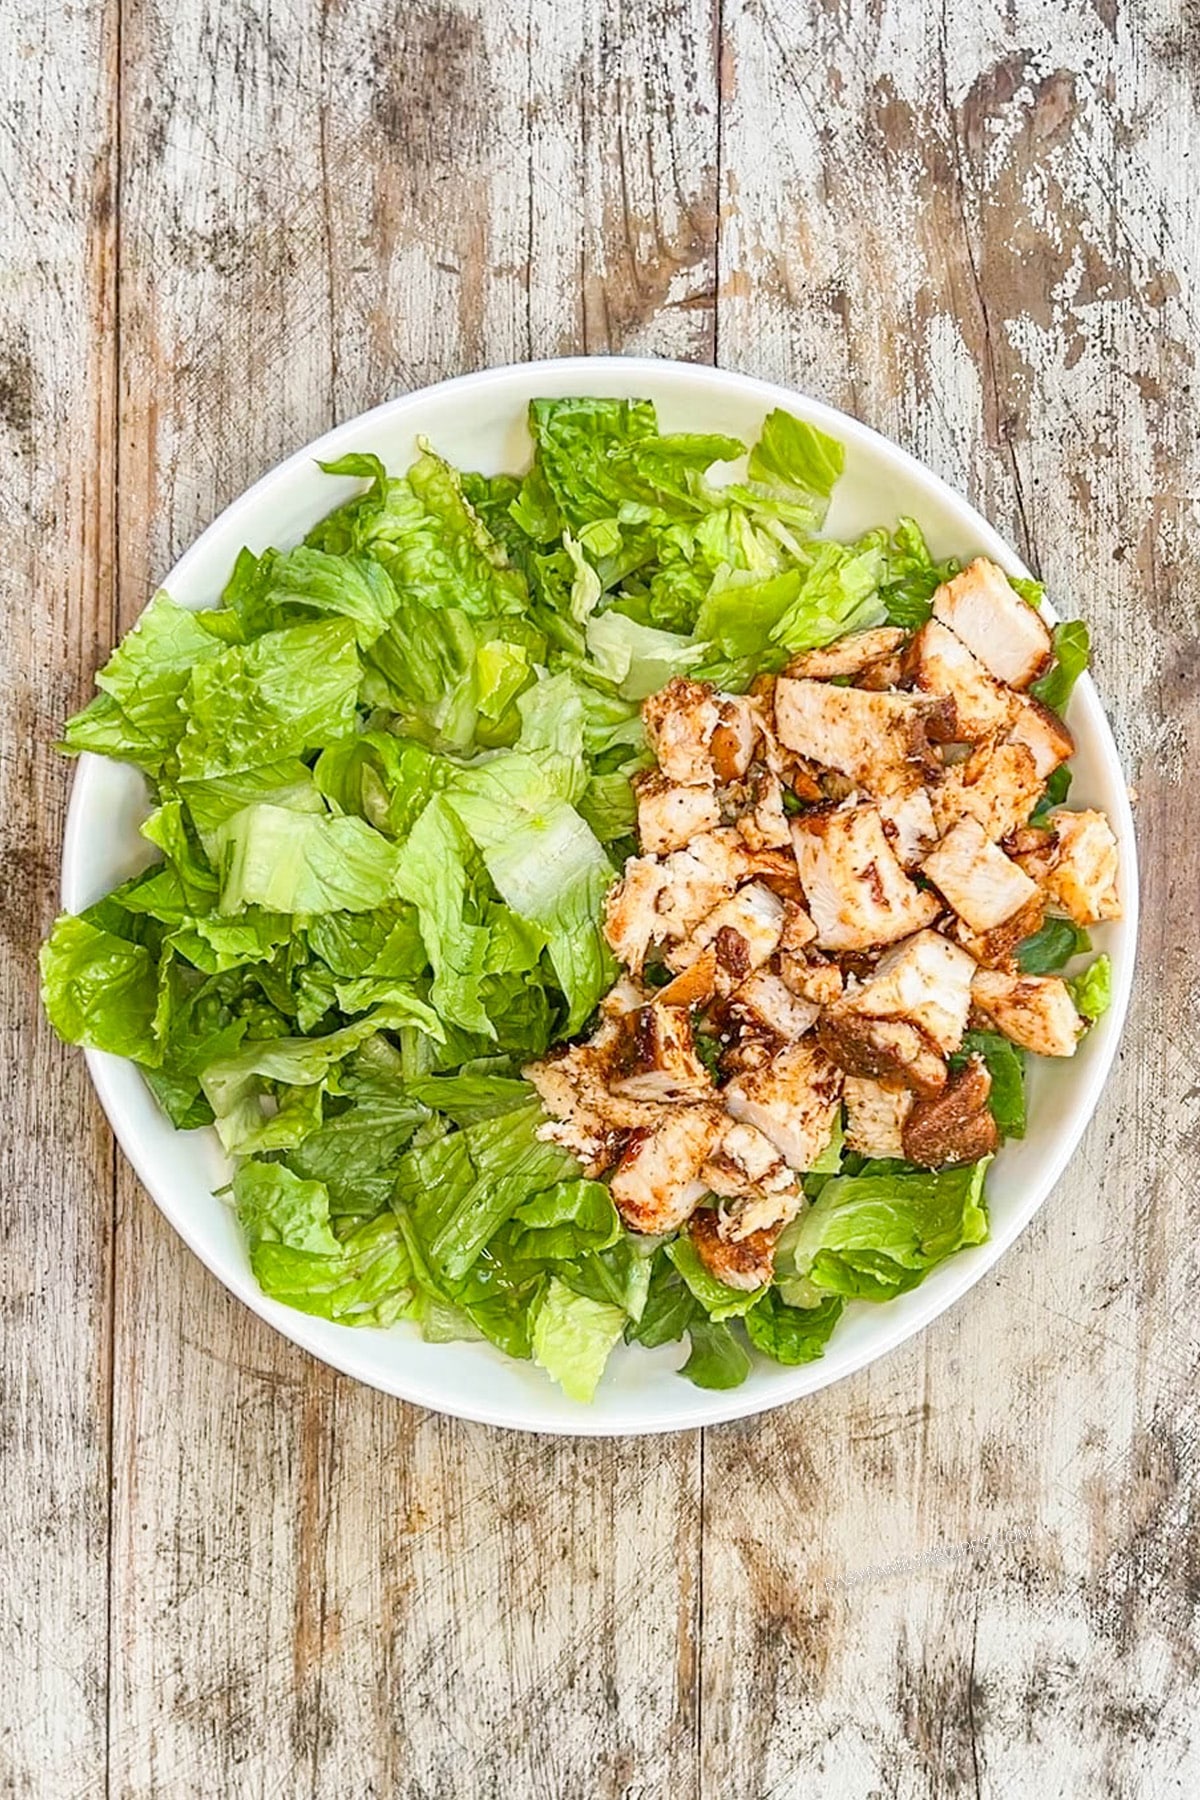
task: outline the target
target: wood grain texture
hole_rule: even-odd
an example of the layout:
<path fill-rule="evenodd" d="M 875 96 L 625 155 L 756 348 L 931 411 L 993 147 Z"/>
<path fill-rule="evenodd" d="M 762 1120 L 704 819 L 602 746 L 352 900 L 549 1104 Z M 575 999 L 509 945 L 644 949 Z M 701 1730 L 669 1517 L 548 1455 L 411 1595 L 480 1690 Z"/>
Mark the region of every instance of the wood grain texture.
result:
<path fill-rule="evenodd" d="M 0 428 L 9 476 L 0 547 L 12 587 L 3 656 L 4 1023 L 15 1077 L 3 1158 L 4 1508 L 0 1791 L 43 1797 L 608 1796 L 642 1800 L 1189 1795 L 1200 1788 L 1194 1168 L 1197 1137 L 1200 837 L 1192 791 L 1200 705 L 1195 153 L 1200 97 L 1200 20 L 1173 0 L 975 0 L 963 7 L 896 0 L 607 0 L 584 8 L 551 0 L 99 1 L 68 9 L 15 6 L 0 128 L 6 216 L 0 307 Z M 682 1440 L 572 1444 L 492 1432 L 409 1409 L 337 1377 L 273 1336 L 199 1269 L 122 1166 L 113 1216 L 113 1158 L 78 1058 L 57 1052 L 37 1022 L 30 954 L 50 915 L 67 777 L 48 745 L 115 633 L 207 520 L 290 448 L 391 393 L 489 363 L 582 349 L 716 359 L 817 393 L 891 434 L 974 498 L 1095 632 L 1098 676 L 1138 790 L 1146 907 L 1138 1001 L 1113 1082 L 1071 1171 L 1019 1246 L 953 1313 L 884 1363 L 792 1410 Z"/>
<path fill-rule="evenodd" d="M 0 72 L 0 203 L 5 221 L 0 306 L 0 576 L 5 598 L 0 648 L 0 1008 L 5 1093 L 0 1138 L 0 1442 L 0 1652 L 5 1670 L 0 1711 L 0 1791 L 7 1795 L 89 1796 L 103 1790 L 106 1753 L 109 1344 L 113 1149 L 79 1056 L 63 1053 L 39 1018 L 36 951 L 54 916 L 66 783 L 52 745 L 64 713 L 79 704 L 112 637 L 112 481 L 114 374 L 114 9 L 98 3 L 79 5 L 49 33 L 43 7 L 18 3 L 6 10 Z"/>

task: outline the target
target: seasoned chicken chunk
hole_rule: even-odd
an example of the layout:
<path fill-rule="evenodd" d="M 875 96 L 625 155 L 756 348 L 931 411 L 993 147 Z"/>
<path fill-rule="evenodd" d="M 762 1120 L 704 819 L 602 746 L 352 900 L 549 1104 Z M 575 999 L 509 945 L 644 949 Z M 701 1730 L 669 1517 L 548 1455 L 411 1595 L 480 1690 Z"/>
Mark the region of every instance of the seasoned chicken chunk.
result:
<path fill-rule="evenodd" d="M 665 854 L 684 846 L 696 835 L 709 831 L 720 824 L 720 808 L 715 789 L 709 786 L 689 786 L 673 783 L 658 770 L 639 775 L 635 783 L 638 837 L 643 851 L 654 854 Z"/>
<path fill-rule="evenodd" d="M 894 652 L 904 643 L 905 633 L 901 628 L 885 626 L 847 635 L 826 646 L 802 652 L 789 662 L 785 672 L 788 677 L 827 680 L 837 677 L 854 677 L 881 658 Z"/>
<path fill-rule="evenodd" d="M 538 1131 L 539 1138 L 558 1143 L 577 1157 L 591 1177 L 601 1174 L 616 1160 L 629 1131 L 654 1124 L 661 1110 L 656 1104 L 611 1092 L 609 1086 L 614 1054 L 622 1041 L 626 1029 L 618 1015 L 607 1015 L 590 1042 L 561 1049 L 524 1069 L 524 1076 L 532 1084 L 550 1118 Z"/>
<path fill-rule="evenodd" d="M 775 684 L 776 729 L 783 745 L 842 775 L 865 792 L 875 796 L 906 792 L 941 770 L 931 746 L 933 741 L 949 741 L 955 733 L 953 701 L 921 695 L 882 693 L 836 686 L 820 681 L 780 677 Z"/>
<path fill-rule="evenodd" d="M 845 1135 L 847 1148 L 861 1155 L 870 1157 L 900 1159 L 904 1157 L 902 1127 L 914 1101 L 913 1091 L 905 1088 L 888 1087 L 873 1079 L 856 1075 L 847 1075 L 844 1084 L 844 1098 L 846 1109 Z"/>
<path fill-rule="evenodd" d="M 800 878 L 820 948 L 837 951 L 861 950 L 895 941 L 932 922 L 940 910 L 938 900 L 917 888 L 905 873 L 887 837 L 879 810 L 871 806 L 861 805 L 828 812 L 807 814 L 792 821 L 792 837 Z"/>
<path fill-rule="evenodd" d="M 746 781 L 746 807 L 737 822 L 737 829 L 752 853 L 785 846 L 790 843 L 789 824 L 783 805 L 782 788 L 778 777 L 768 769 L 760 767 L 750 771 Z"/>
<path fill-rule="evenodd" d="M 903 1155 L 907 1161 L 931 1168 L 974 1162 L 995 1151 L 999 1143 L 998 1128 L 988 1106 L 992 1078 L 981 1057 L 972 1055 L 937 1094 L 918 1098 L 902 1124 Z"/>
<path fill-rule="evenodd" d="M 678 1228 L 708 1191 L 700 1172 L 725 1123 L 718 1105 L 702 1105 L 668 1110 L 653 1127 L 634 1133 L 613 1175 L 611 1185 L 612 1199 L 625 1224 L 633 1231 L 650 1234 L 664 1233 Z"/>
<path fill-rule="evenodd" d="M 1058 809 L 1050 814 L 1048 823 L 1054 835 L 1047 852 L 1019 858 L 1022 868 L 1036 875 L 1051 909 L 1066 914 L 1083 927 L 1120 917 L 1122 911 L 1117 889 L 1118 845 L 1106 816 L 1096 810 L 1067 811 Z"/>
<path fill-rule="evenodd" d="M 1023 742 L 992 740 L 979 745 L 966 760 L 949 768 L 942 782 L 932 792 L 932 810 L 939 834 L 946 834 L 965 815 L 979 821 L 987 837 L 996 842 L 1024 824 L 1042 794 L 1044 782 L 1038 774 L 1034 754 Z"/>
<path fill-rule="evenodd" d="M 1058 716 L 1033 696 L 1021 696 L 1008 730 L 1010 742 L 1023 744 L 1033 756 L 1035 772 L 1044 783 L 1054 771 L 1074 754 L 1075 746 L 1073 736 Z"/>
<path fill-rule="evenodd" d="M 828 1144 L 839 1108 L 842 1076 L 810 1036 L 780 1052 L 768 1065 L 732 1079 L 723 1091 L 724 1106 L 733 1118 L 752 1124 L 769 1138 L 792 1169 L 809 1169 Z"/>
<path fill-rule="evenodd" d="M 795 1041 L 811 1028 L 819 1012 L 819 1006 L 795 995 L 779 976 L 761 967 L 733 991 L 727 1003 L 726 1013 L 740 1028 L 784 1042 Z"/>
<path fill-rule="evenodd" d="M 686 1103 L 702 1099 L 714 1092 L 711 1075 L 696 1053 L 691 1010 L 689 1006 L 673 1006 L 657 1000 L 641 1006 L 630 1016 L 628 1031 L 614 1056 L 610 1087 L 611 1093 L 648 1101 Z"/>
<path fill-rule="evenodd" d="M 651 856 L 627 859 L 623 877 L 608 890 L 604 905 L 604 935 L 615 956 L 630 969 L 640 972 L 650 945 L 660 930 L 658 903 L 664 891 L 667 875 L 664 866 Z"/>
<path fill-rule="evenodd" d="M 1074 1005 L 1067 983 L 1061 977 L 1017 974 L 980 969 L 972 981 L 972 999 L 977 1009 L 1007 1038 L 1036 1055 L 1066 1057 L 1074 1054 L 1085 1025 Z"/>
<path fill-rule="evenodd" d="M 958 1050 L 965 1030 L 970 1004 L 971 982 L 975 966 L 969 955 L 937 932 L 924 929 L 880 958 L 873 974 L 827 1009 L 827 1017 L 841 1018 L 850 1014 L 873 1019 L 906 1019 L 918 1026 L 942 1056 Z"/>
<path fill-rule="evenodd" d="M 771 1140 L 751 1124 L 727 1118 L 718 1140 L 701 1172 L 711 1192 L 725 1198 L 762 1198 L 777 1207 L 782 1197 L 795 1196 L 798 1190 L 795 1173 L 790 1169 Z"/>
<path fill-rule="evenodd" d="M 838 998 L 843 991 L 844 979 L 839 965 L 814 951 L 798 954 L 781 950 L 779 964 L 781 976 L 790 990 L 800 998 L 811 1002 L 819 1007 L 827 1005 Z"/>
<path fill-rule="evenodd" d="M 947 1073 L 946 1062 L 921 1027 L 906 1018 L 875 1018 L 854 1012 L 838 1013 L 826 1011 L 818 1021 L 815 1034 L 829 1058 L 846 1073 L 863 1076 L 887 1084 L 905 1086 L 919 1093 L 935 1093 L 945 1084 Z"/>
<path fill-rule="evenodd" d="M 986 932 L 1010 918 L 1036 896 L 1037 888 L 1023 870 L 990 841 L 978 820 L 969 815 L 960 820 L 924 860 L 921 869 L 973 932 Z"/>
<path fill-rule="evenodd" d="M 1018 595 L 999 566 L 982 556 L 934 593 L 933 617 L 951 629 L 996 679 L 1016 689 L 1024 689 L 1044 671 L 1051 657 L 1051 634 L 1037 612 Z"/>
<path fill-rule="evenodd" d="M 688 785 L 730 781 L 744 775 L 752 759 L 758 731 L 753 710 L 746 697 L 720 694 L 709 684 L 677 677 L 643 702 L 642 715 L 647 737 L 663 774 L 671 781 Z"/>
<path fill-rule="evenodd" d="M 954 920 L 948 929 L 955 939 L 981 967 L 1004 968 L 1009 966 L 1014 951 L 1022 940 L 1038 930 L 1044 921 L 1045 905 L 1043 895 L 1036 891 L 1032 898 L 1002 923 L 983 932 L 975 932 L 960 918 Z"/>
<path fill-rule="evenodd" d="M 716 954 L 718 991 L 732 987 L 773 955 L 778 946 L 785 916 L 785 904 L 769 889 L 758 883 L 748 883 L 719 904 L 701 923 L 684 943 L 672 946 L 666 954 L 669 967 L 685 970 L 711 944 Z"/>
<path fill-rule="evenodd" d="M 689 1220 L 687 1230 L 698 1257 L 712 1276 L 727 1286 L 744 1291 L 752 1291 L 769 1283 L 773 1277 L 775 1247 L 784 1226 L 799 1208 L 798 1196 L 784 1212 L 755 1201 L 729 1215 L 702 1207 Z M 755 1222 L 765 1213 L 773 1210 L 781 1215 L 761 1223 Z"/>
<path fill-rule="evenodd" d="M 879 802 L 879 810 L 887 836 L 892 843 L 899 861 L 906 870 L 914 868 L 933 845 L 939 835 L 929 789 L 918 788 L 905 795 L 889 797 Z"/>
<path fill-rule="evenodd" d="M 1018 704 L 1011 690 L 997 682 L 957 634 L 937 619 L 930 619 L 913 636 L 903 656 L 904 677 L 925 693 L 951 697 L 956 708 L 956 731 L 964 742 L 974 742 L 997 732 L 1006 725 Z"/>
<path fill-rule="evenodd" d="M 718 834 L 714 833 L 695 839 L 687 849 L 671 853 L 661 864 L 662 882 L 655 904 L 654 937 L 665 942 L 685 939 L 720 902 L 731 894 L 742 876 L 741 868 L 725 855 L 709 855 L 708 851 Z"/>

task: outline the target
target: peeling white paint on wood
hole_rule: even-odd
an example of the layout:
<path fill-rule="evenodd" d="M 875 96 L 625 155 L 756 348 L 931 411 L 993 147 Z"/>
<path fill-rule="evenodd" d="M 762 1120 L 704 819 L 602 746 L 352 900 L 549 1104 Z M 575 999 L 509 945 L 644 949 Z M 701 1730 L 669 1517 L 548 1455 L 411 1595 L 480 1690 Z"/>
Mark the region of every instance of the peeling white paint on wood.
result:
<path fill-rule="evenodd" d="M 4 1573 L 0 1788 L 32 1796 L 670 1796 L 1183 1795 L 1198 1789 L 1194 1178 L 1200 961 L 1195 948 L 1198 534 L 1195 144 L 1200 103 L 1198 23 L 1172 0 L 1019 0 L 954 7 L 886 0 L 602 0 L 416 0 L 410 5 L 100 1 L 12 13 L 0 149 L 8 205 L 0 302 L 0 430 L 10 471 L 0 532 L 10 584 L 2 747 L 9 1100 L 4 1142 Z M 58 1052 L 37 1020 L 30 955 L 51 912 L 67 772 L 48 745 L 114 635 L 114 571 L 122 625 L 212 514 L 293 446 L 395 391 L 489 363 L 581 349 L 710 358 L 812 391 L 892 434 L 975 499 L 1094 631 L 1099 678 L 1140 795 L 1146 914 L 1139 997 L 1111 1089 L 1068 1176 L 1018 1247 L 953 1313 L 881 1365 L 784 1413 L 676 1441 L 562 1444 L 464 1426 L 387 1401 L 313 1364 L 228 1299 L 167 1227 L 110 1149 L 78 1058 Z"/>

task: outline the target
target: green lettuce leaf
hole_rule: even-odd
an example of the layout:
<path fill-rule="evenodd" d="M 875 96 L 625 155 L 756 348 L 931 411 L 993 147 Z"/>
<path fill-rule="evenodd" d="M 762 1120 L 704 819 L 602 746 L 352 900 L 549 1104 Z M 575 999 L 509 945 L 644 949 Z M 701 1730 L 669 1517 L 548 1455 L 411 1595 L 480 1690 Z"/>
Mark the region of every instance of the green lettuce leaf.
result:
<path fill-rule="evenodd" d="M 1101 954 L 1093 960 L 1082 974 L 1067 982 L 1077 1010 L 1086 1021 L 1093 1022 L 1102 1016 L 1112 1004 L 1112 975 L 1110 959 L 1106 954 Z"/>
<path fill-rule="evenodd" d="M 1050 917 L 1038 931 L 1021 941 L 1015 952 L 1015 958 L 1021 972 L 1027 974 L 1043 974 L 1057 972 L 1075 955 L 1090 948 L 1090 938 L 1085 930 L 1066 918 Z"/>
<path fill-rule="evenodd" d="M 1056 625 L 1053 630 L 1054 662 L 1048 673 L 1032 684 L 1030 692 L 1054 712 L 1064 713 L 1077 680 L 1087 669 L 1090 658 L 1090 635 L 1087 625 L 1081 621 L 1068 621 Z"/>
<path fill-rule="evenodd" d="M 690 1353 L 680 1372 L 695 1385 L 706 1389 L 727 1390 L 741 1385 L 751 1370 L 750 1357 L 731 1324 L 702 1316 L 693 1318 L 689 1325 Z"/>
<path fill-rule="evenodd" d="M 343 736 L 353 728 L 360 671 L 352 623 L 339 619 L 269 631 L 249 644 L 232 646 L 213 658 L 195 663 L 182 702 L 188 720 L 177 750 L 181 778 L 189 783 L 256 769 Z"/>
<path fill-rule="evenodd" d="M 587 1253 L 607 1249 L 620 1238 L 622 1229 L 607 1187 L 602 1182 L 579 1179 L 558 1183 L 523 1202 L 513 1213 L 512 1250 L 517 1257 L 550 1261 L 569 1261 Z"/>
<path fill-rule="evenodd" d="M 386 1327 L 400 1316 L 411 1296 L 411 1260 L 394 1216 L 385 1214 L 355 1227 L 340 1241 L 336 1255 L 317 1254 L 266 1238 L 251 1249 L 251 1266 L 265 1294 L 298 1310 L 345 1324 Z"/>
<path fill-rule="evenodd" d="M 158 775 L 180 739 L 186 722 L 180 703 L 196 666 L 219 659 L 220 648 L 199 622 L 199 615 L 175 604 L 163 591 L 155 596 L 95 679 L 100 694 L 64 726 L 63 747 L 71 753 L 87 751 L 127 760 L 152 775 Z"/>
<path fill-rule="evenodd" d="M 987 1163 L 986 1158 L 976 1164 L 930 1173 L 884 1171 L 829 1178 L 811 1207 L 786 1228 L 777 1247 L 777 1281 L 784 1301 L 807 1297 L 811 1286 L 821 1291 L 883 1302 L 918 1284 L 932 1267 L 963 1247 L 984 1242 L 988 1231 L 982 1195 Z"/>
<path fill-rule="evenodd" d="M 827 501 L 844 468 L 845 448 L 839 441 L 782 409 L 774 409 L 765 420 L 759 440 L 750 452 L 748 467 L 749 478 L 793 497 Z"/>
<path fill-rule="evenodd" d="M 951 1058 L 951 1068 L 961 1067 L 970 1054 L 979 1054 L 988 1068 L 992 1082 L 988 1103 L 999 1130 L 1005 1137 L 1019 1139 L 1025 1135 L 1026 1113 L 1024 1086 L 1025 1057 L 1022 1050 L 1000 1034 L 988 1031 L 969 1031 L 964 1035 L 960 1055 Z"/>
<path fill-rule="evenodd" d="M 159 1061 L 159 1050 L 152 1033 L 159 994 L 155 961 L 147 949 L 71 915 L 60 916 L 39 955 L 43 1004 L 52 1027 L 68 1042 L 149 1063 Z"/>
<path fill-rule="evenodd" d="M 731 1288 L 710 1274 L 701 1261 L 688 1235 L 682 1234 L 665 1245 L 665 1253 L 693 1296 L 700 1304 L 709 1318 L 718 1321 L 745 1315 L 765 1290 L 759 1289 L 748 1291 Z"/>
<path fill-rule="evenodd" d="M 586 630 L 587 650 L 597 671 L 628 701 L 640 701 L 666 684 L 674 675 L 683 674 L 704 660 L 710 646 L 644 625 L 620 612 L 610 611 L 589 619 Z"/>
<path fill-rule="evenodd" d="M 743 1318 L 747 1333 L 754 1347 L 777 1362 L 793 1367 L 820 1358 L 842 1313 L 844 1302 L 838 1295 L 829 1295 L 814 1306 L 801 1307 L 787 1304 L 777 1289 L 769 1288 Z"/>
<path fill-rule="evenodd" d="M 622 1308 L 582 1296 L 552 1276 L 537 1311 L 532 1334 L 533 1358 L 571 1399 L 583 1403 L 591 1402 L 610 1354 L 624 1332 L 626 1316 Z"/>
<path fill-rule="evenodd" d="M 220 831 L 222 875 L 220 899 L 221 911 L 231 915 L 252 904 L 278 914 L 368 911 L 383 904 L 394 891 L 400 859 L 395 845 L 357 816 L 333 817 L 257 803 L 229 818 Z"/>

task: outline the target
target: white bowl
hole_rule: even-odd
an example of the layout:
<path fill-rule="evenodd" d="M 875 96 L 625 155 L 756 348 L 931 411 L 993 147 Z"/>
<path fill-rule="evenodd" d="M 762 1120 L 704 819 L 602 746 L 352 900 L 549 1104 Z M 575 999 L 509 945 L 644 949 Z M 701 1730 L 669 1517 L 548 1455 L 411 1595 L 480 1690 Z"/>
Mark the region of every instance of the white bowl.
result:
<path fill-rule="evenodd" d="M 930 1322 L 981 1278 L 1023 1229 L 1059 1178 L 1091 1117 L 1115 1054 L 1130 991 L 1135 952 L 1137 891 L 1133 828 L 1125 782 L 1111 733 L 1090 679 L 1076 687 L 1069 718 L 1078 745 L 1071 804 L 1102 807 L 1120 840 L 1123 920 L 1094 933 L 1113 961 L 1114 1003 L 1070 1062 L 1030 1062 L 1028 1136 L 1005 1146 L 989 1176 L 991 1239 L 937 1267 L 919 1288 L 883 1306 L 849 1306 L 821 1361 L 791 1370 L 758 1358 L 743 1387 L 724 1393 L 698 1389 L 675 1374 L 687 1347 L 617 1348 L 592 1406 L 574 1404 L 540 1371 L 481 1343 L 426 1345 L 407 1324 L 387 1331 L 350 1328 L 306 1316 L 268 1299 L 257 1289 L 233 1213 L 213 1192 L 229 1175 L 213 1132 L 177 1133 L 159 1112 L 135 1065 L 103 1053 L 87 1053 L 93 1081 L 119 1141 L 142 1181 L 186 1243 L 227 1287 L 280 1332 L 346 1374 L 417 1404 L 466 1418 L 520 1429 L 582 1435 L 629 1434 L 687 1429 L 754 1413 L 813 1392 L 881 1357 Z M 316 464 L 355 451 L 376 451 L 392 471 L 404 471 L 424 435 L 456 465 L 489 473 L 524 468 L 531 448 L 525 425 L 527 401 L 542 394 L 647 397 L 657 405 L 663 429 L 726 432 L 752 442 L 768 410 L 784 406 L 844 441 L 847 464 L 827 523 L 830 534 L 844 538 L 907 513 L 921 521 L 936 556 L 984 551 L 1015 575 L 1028 571 L 979 514 L 912 457 L 857 421 L 790 390 L 721 370 L 642 358 L 578 358 L 495 369 L 397 398 L 329 433 L 278 466 L 224 512 L 182 558 L 163 584 L 176 600 L 197 609 L 215 602 L 240 548 L 291 547 L 325 512 L 357 490 L 357 482 L 323 476 Z M 67 909 L 78 912 L 147 861 L 147 847 L 136 830 L 147 809 L 142 779 L 130 768 L 87 755 L 76 773 L 64 844 L 62 898 Z"/>

